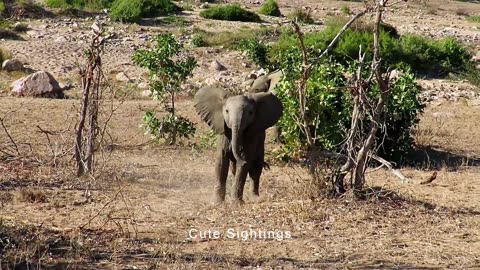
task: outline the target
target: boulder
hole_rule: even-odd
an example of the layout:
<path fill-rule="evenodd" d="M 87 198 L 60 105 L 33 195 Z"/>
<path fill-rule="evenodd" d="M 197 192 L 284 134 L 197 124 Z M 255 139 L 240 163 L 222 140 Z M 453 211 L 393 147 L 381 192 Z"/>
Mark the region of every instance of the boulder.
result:
<path fill-rule="evenodd" d="M 4 61 L 2 65 L 2 69 L 9 72 L 23 70 L 24 66 L 23 65 L 19 60 L 15 59 L 8 59 Z"/>
<path fill-rule="evenodd" d="M 39 71 L 32 74 L 22 78 L 12 83 L 11 85 L 12 91 L 11 89 L 12 94 L 20 96 L 47 97 L 56 97 L 60 98 L 63 97 L 63 90 L 58 83 L 50 73 L 43 71 Z"/>

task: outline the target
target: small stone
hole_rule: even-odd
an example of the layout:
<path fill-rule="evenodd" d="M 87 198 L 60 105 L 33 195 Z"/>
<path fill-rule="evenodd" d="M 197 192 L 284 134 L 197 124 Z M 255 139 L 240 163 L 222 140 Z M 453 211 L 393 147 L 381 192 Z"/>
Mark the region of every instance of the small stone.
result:
<path fill-rule="evenodd" d="M 127 83 L 133 81 L 123 72 L 121 72 L 116 75 L 116 80 L 120 82 L 124 82 Z"/>
<path fill-rule="evenodd" d="M 217 60 L 215 60 L 210 64 L 212 65 L 210 65 L 213 70 L 218 71 L 222 71 L 227 70 L 227 68 Z"/>
<path fill-rule="evenodd" d="M 56 38 L 54 42 L 59 43 L 67 42 L 68 41 L 64 36 L 60 36 Z"/>
<path fill-rule="evenodd" d="M 152 96 L 152 92 L 149 90 L 145 90 L 141 92 L 141 96 L 144 97 L 150 97 Z"/>
<path fill-rule="evenodd" d="M 17 71 L 23 70 L 24 66 L 23 65 L 19 60 L 15 59 L 6 59 L 2 64 L 2 69 L 8 72 Z"/>
<path fill-rule="evenodd" d="M 140 89 L 148 89 L 149 86 L 148 83 L 144 82 L 140 82 L 142 83 L 139 83 L 137 87 Z"/>

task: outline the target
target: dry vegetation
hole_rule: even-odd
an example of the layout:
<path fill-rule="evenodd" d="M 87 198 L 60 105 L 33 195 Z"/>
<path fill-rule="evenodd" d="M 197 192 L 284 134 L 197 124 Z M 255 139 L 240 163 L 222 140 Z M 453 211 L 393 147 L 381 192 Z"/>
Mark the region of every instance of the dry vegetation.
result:
<path fill-rule="evenodd" d="M 95 177 L 76 177 L 72 152 L 74 125 L 80 101 L 76 98 L 62 100 L 17 98 L 1 93 L 0 98 L 0 115 L 4 128 L 0 126 L 0 269 L 50 269 L 300 269 L 474 269 L 480 267 L 480 153 L 478 116 L 480 108 L 461 102 L 436 101 L 429 104 L 414 132 L 418 149 L 410 165 L 402 167 L 400 171 L 414 181 L 402 184 L 385 169 L 373 170 L 367 174 L 367 184 L 370 188 L 365 200 L 356 200 L 350 192 L 341 198 L 313 197 L 310 174 L 302 164 L 276 164 L 262 176 L 259 201 L 252 202 L 247 195 L 245 206 L 239 207 L 228 202 L 220 207 L 212 204 L 214 149 L 204 145 L 208 128 L 195 114 L 190 96 L 179 97 L 177 108 L 181 114 L 196 122 L 198 129 L 193 142 L 178 147 L 162 146 L 152 144 L 139 127 L 144 111 L 157 105 L 155 101 L 130 98 L 121 104 L 111 120 L 108 135 L 111 143 L 104 151 L 103 167 Z M 285 240 L 191 239 L 187 235 L 191 228 L 224 231 L 228 229 L 290 231 L 293 238 Z M 447 12 L 453 15 L 472 6 L 479 10 L 478 5 L 449 1 L 449 5 L 426 13 L 436 17 Z M 212 53 L 194 51 L 205 59 L 198 69 L 206 71 Z M 15 78 L 0 71 L 0 90 Z M 340 7 L 349 2 L 323 1 L 327 7 Z M 295 10 L 289 1 L 278 1 L 281 9 Z M 403 17 L 390 14 L 393 23 L 401 21 Z M 270 143 L 267 148 L 271 150 L 280 146 Z M 419 6 L 411 5 L 407 12 L 412 12 Z M 352 11 L 361 4 L 351 3 Z M 106 59 L 104 67 L 114 60 Z M 70 96 L 80 97 L 78 91 Z M 61 57 L 71 57 L 71 53 Z"/>

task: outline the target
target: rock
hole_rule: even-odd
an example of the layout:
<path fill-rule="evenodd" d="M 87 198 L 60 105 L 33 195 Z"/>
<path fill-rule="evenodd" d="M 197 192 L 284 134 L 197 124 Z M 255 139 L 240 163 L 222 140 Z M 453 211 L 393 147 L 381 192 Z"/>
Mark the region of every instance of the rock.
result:
<path fill-rule="evenodd" d="M 480 51 L 479 51 L 472 57 L 471 61 L 472 59 L 472 62 L 476 63 L 480 63 Z"/>
<path fill-rule="evenodd" d="M 227 68 L 217 60 L 215 60 L 211 63 L 210 67 L 211 65 L 212 70 L 218 71 L 222 71 L 227 70 Z"/>
<path fill-rule="evenodd" d="M 480 99 L 475 99 L 471 100 L 468 100 L 467 102 L 468 106 L 472 107 L 476 107 L 480 106 Z"/>
<path fill-rule="evenodd" d="M 60 36 L 56 38 L 54 42 L 59 43 L 67 42 L 68 41 L 64 36 Z"/>
<path fill-rule="evenodd" d="M 402 72 L 396 69 L 395 69 L 391 71 L 390 74 L 390 79 L 395 80 L 401 77 L 403 74 Z"/>
<path fill-rule="evenodd" d="M 140 89 L 148 89 L 149 86 L 148 83 L 144 82 L 140 82 L 142 83 L 139 83 L 137 87 Z"/>
<path fill-rule="evenodd" d="M 121 72 L 116 75 L 116 79 L 117 81 L 127 83 L 133 81 L 123 72 Z"/>
<path fill-rule="evenodd" d="M 26 31 L 26 34 L 31 37 L 34 38 L 43 38 L 45 36 L 45 32 L 41 31 L 33 30 L 28 30 L 30 31 Z"/>
<path fill-rule="evenodd" d="M 19 60 L 15 59 L 8 59 L 4 61 L 2 65 L 2 69 L 9 72 L 23 70 L 24 66 L 23 65 Z"/>
<path fill-rule="evenodd" d="M 16 81 L 11 84 L 11 92 L 16 95 L 21 96 L 32 96 L 36 97 L 40 96 L 49 97 L 63 97 L 63 90 L 58 83 L 50 73 L 43 71 L 39 71 L 32 74 L 22 78 Z"/>
<path fill-rule="evenodd" d="M 152 92 L 149 90 L 145 90 L 141 92 L 141 96 L 144 97 L 150 97 L 152 96 Z"/>
<path fill-rule="evenodd" d="M 213 85 L 217 83 L 218 82 L 214 79 L 216 78 L 208 78 L 203 82 L 207 85 Z"/>

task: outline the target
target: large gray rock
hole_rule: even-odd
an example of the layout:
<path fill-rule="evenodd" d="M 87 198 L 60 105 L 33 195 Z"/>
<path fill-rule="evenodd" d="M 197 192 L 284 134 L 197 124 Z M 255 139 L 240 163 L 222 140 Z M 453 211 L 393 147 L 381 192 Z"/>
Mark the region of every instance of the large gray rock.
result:
<path fill-rule="evenodd" d="M 2 69 L 9 72 L 23 70 L 24 66 L 23 65 L 19 60 L 15 59 L 8 59 L 4 61 L 2 65 Z"/>
<path fill-rule="evenodd" d="M 11 85 L 12 91 L 11 89 L 11 93 L 19 96 L 46 97 L 63 97 L 63 90 L 58 83 L 50 73 L 43 71 L 39 71 L 32 74 L 22 78 L 12 83 Z"/>

